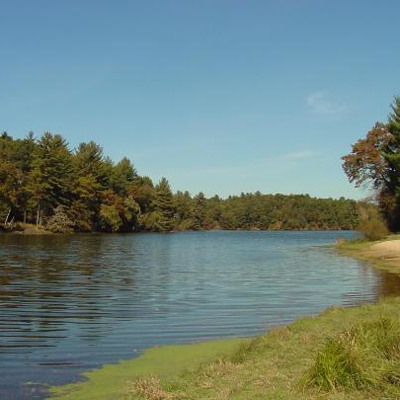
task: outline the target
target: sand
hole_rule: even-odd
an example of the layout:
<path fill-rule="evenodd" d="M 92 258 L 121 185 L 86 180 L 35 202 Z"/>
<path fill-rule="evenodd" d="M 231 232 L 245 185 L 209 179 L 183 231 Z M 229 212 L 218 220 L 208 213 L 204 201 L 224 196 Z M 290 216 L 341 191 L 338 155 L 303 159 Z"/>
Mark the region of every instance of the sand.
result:
<path fill-rule="evenodd" d="M 400 260 L 400 240 L 389 240 L 391 241 L 387 241 L 375 244 L 370 247 L 369 252 L 371 252 L 374 257 L 384 259 L 395 259 L 399 258 Z"/>

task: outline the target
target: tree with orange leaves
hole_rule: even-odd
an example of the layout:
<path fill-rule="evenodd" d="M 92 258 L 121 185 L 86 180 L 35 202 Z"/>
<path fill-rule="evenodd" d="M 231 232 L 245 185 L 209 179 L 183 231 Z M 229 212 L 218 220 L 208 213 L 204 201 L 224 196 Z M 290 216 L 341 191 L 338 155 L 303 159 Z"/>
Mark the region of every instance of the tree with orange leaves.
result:
<path fill-rule="evenodd" d="M 350 182 L 354 182 L 356 187 L 366 185 L 370 185 L 377 191 L 379 204 L 383 215 L 390 229 L 396 231 L 400 230 L 400 97 L 396 96 L 392 105 L 392 112 L 388 118 L 388 124 L 376 123 L 372 129 L 367 134 L 366 138 L 358 140 L 352 147 L 352 152 L 342 157 L 343 163 L 343 168 Z"/>

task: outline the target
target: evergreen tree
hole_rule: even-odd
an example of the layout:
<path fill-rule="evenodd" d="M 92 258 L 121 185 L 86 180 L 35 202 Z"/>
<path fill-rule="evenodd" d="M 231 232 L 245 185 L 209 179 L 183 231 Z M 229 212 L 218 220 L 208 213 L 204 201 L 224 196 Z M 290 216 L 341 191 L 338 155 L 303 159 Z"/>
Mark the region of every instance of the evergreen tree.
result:
<path fill-rule="evenodd" d="M 175 210 L 174 225 L 176 229 L 181 230 L 195 229 L 194 208 L 194 202 L 190 195 L 188 191 L 183 192 L 179 191 L 173 196 L 173 205 Z"/>
<path fill-rule="evenodd" d="M 131 162 L 128 158 L 125 157 L 119 161 L 113 168 L 110 180 L 110 185 L 113 190 L 118 193 L 124 196 L 127 194 L 132 184 L 136 180 L 137 176 L 136 170 Z"/>
<path fill-rule="evenodd" d="M 380 205 L 384 216 L 390 228 L 395 231 L 400 230 L 400 97 L 396 97 L 392 105 L 392 112 L 389 116 L 388 120 L 387 129 L 391 136 L 391 138 L 383 150 L 383 156 L 388 166 L 386 171 L 387 177 L 385 185 L 381 190 L 380 197 Z"/>
<path fill-rule="evenodd" d="M 42 217 L 53 213 L 53 209 L 59 205 L 70 205 L 70 195 L 73 184 L 74 175 L 73 170 L 71 153 L 65 140 L 59 135 L 53 135 L 50 133 L 45 133 L 39 141 L 35 149 L 35 156 L 32 165 L 32 169 L 29 176 L 29 180 L 28 189 L 31 194 L 31 207 L 37 208 L 37 222 L 41 221 Z"/>
<path fill-rule="evenodd" d="M 399 186 L 400 174 L 400 97 L 396 96 L 393 103 L 391 107 L 392 111 L 388 118 L 387 129 L 391 136 L 391 140 L 387 144 L 383 150 L 383 154 L 385 159 L 389 165 L 389 172 L 388 170 L 389 177 L 388 184 L 392 186 L 392 189 Z"/>
<path fill-rule="evenodd" d="M 206 210 L 206 200 L 205 196 L 203 192 L 199 192 L 194 198 L 194 229 L 203 229 L 205 220 Z"/>
<path fill-rule="evenodd" d="M 132 183 L 129 190 L 129 195 L 139 204 L 142 214 L 145 214 L 149 212 L 155 196 L 155 191 L 154 186 L 152 181 L 149 177 L 143 176 L 141 177 L 137 177 Z"/>
<path fill-rule="evenodd" d="M 93 176 L 97 183 L 101 185 L 101 187 L 106 188 L 109 178 L 108 173 L 109 169 L 103 155 L 103 150 L 101 146 L 92 141 L 88 143 L 80 143 L 75 153 L 74 163 L 78 176 Z"/>
<path fill-rule="evenodd" d="M 90 174 L 86 176 L 79 176 L 76 180 L 74 188 L 72 190 L 71 195 L 73 199 L 71 206 L 67 212 L 71 219 L 75 221 L 75 226 L 78 231 L 87 231 L 96 230 L 99 225 L 98 222 L 98 214 L 100 209 L 102 188 L 100 184 L 93 175 Z"/>
<path fill-rule="evenodd" d="M 152 204 L 152 209 L 156 214 L 152 217 L 157 220 L 158 230 L 163 232 L 167 232 L 173 229 L 173 221 L 174 215 L 173 198 L 171 189 L 169 183 L 164 176 L 160 181 L 155 188 L 155 197 Z"/>

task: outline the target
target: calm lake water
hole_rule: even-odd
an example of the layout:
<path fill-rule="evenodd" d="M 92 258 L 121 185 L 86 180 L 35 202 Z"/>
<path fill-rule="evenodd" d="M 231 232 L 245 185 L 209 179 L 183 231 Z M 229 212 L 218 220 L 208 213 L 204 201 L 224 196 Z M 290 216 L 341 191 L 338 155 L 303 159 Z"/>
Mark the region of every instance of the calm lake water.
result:
<path fill-rule="evenodd" d="M 160 344 L 181 343 L 213 338 L 255 335 L 274 325 L 287 323 L 300 316 L 314 314 L 331 305 L 350 305 L 377 300 L 381 296 L 400 293 L 400 280 L 397 276 L 373 269 L 365 263 L 337 255 L 333 250 L 319 246 L 333 244 L 338 237 L 353 237 L 353 232 L 227 232 L 212 231 L 169 234 L 45 236 L 0 235 L 0 399 L 33 399 L 45 397 L 45 384 L 61 384 L 79 379 L 79 372 L 107 363 L 133 357 L 145 348 Z"/>

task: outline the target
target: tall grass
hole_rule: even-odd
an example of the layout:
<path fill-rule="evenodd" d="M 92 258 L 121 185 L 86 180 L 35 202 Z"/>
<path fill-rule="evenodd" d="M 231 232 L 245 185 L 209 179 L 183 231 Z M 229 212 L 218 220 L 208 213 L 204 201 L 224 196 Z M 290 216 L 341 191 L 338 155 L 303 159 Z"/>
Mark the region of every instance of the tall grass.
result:
<path fill-rule="evenodd" d="M 375 321 L 362 323 L 353 328 L 351 335 L 354 339 L 353 340 L 359 344 L 362 348 L 375 353 L 378 357 L 390 360 L 400 358 L 400 326 L 399 321 L 385 317 L 383 317 Z"/>
<path fill-rule="evenodd" d="M 400 322 L 392 318 L 383 317 L 373 321 L 358 324 L 348 331 L 343 332 L 327 340 L 323 348 L 318 352 L 312 365 L 304 379 L 305 386 L 314 387 L 328 391 L 350 388 L 379 388 L 387 384 L 400 385 Z"/>
<path fill-rule="evenodd" d="M 323 349 L 317 353 L 316 359 L 307 376 L 305 382 L 307 386 L 315 386 L 327 390 L 335 390 L 339 388 L 345 388 L 354 387 L 358 388 L 364 385 L 366 381 L 361 368 L 358 363 L 357 359 L 350 345 L 339 338 L 333 338 L 328 340 Z"/>

